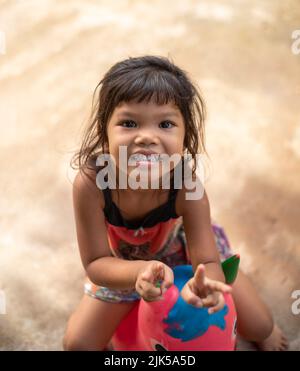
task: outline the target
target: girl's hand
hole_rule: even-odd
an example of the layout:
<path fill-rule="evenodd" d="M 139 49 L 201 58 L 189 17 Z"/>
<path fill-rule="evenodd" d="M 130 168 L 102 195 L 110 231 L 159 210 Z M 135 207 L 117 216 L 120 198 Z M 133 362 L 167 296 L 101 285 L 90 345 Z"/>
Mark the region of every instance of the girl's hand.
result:
<path fill-rule="evenodd" d="M 186 302 L 199 308 L 204 307 L 210 307 L 208 311 L 210 315 L 222 309 L 225 305 L 225 301 L 223 293 L 231 293 L 232 289 L 231 287 L 221 282 L 210 279 L 205 276 L 205 266 L 201 263 L 197 268 L 195 273 L 193 277 L 186 283 L 181 292 L 181 296 Z"/>
<path fill-rule="evenodd" d="M 172 269 L 165 264 L 161 262 L 157 261 L 150 261 L 147 265 L 140 270 L 137 276 L 135 287 L 136 290 L 145 301 L 154 301 L 161 300 L 164 293 L 174 282 L 174 277 Z"/>

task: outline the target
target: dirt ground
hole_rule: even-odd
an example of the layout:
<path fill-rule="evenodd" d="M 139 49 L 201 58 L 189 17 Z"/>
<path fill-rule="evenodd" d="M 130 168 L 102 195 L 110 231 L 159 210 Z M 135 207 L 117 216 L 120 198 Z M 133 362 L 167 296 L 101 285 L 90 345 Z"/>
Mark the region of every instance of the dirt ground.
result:
<path fill-rule="evenodd" d="M 93 90 L 102 76 L 112 64 L 127 57 L 148 54 L 168 56 L 189 73 L 204 95 L 208 110 L 206 135 L 210 162 L 210 172 L 206 187 L 210 200 L 213 218 L 225 228 L 234 249 L 241 254 L 241 265 L 271 308 L 276 320 L 288 336 L 291 350 L 300 350 L 300 316 L 292 313 L 292 292 L 300 289 L 300 104 L 300 55 L 292 52 L 292 32 L 300 27 L 300 9 L 298 0 L 279 1 L 255 0 L 203 1 L 189 0 L 167 1 L 126 0 L 122 1 L 80 0 L 65 1 L 48 0 L 1 1 L 0 6 L 0 31 L 5 40 L 5 50 L 0 53 L 0 114 L 1 126 L 0 149 L 1 183 L 0 216 L 0 287 L 6 295 L 6 314 L 0 314 L 0 350 L 62 350 L 61 341 L 67 319 L 81 298 L 83 273 L 76 241 L 71 195 L 74 172 L 69 169 L 69 160 L 80 142 L 83 127 L 89 114 Z M 241 349 L 251 349 L 250 344 L 240 344 Z"/>

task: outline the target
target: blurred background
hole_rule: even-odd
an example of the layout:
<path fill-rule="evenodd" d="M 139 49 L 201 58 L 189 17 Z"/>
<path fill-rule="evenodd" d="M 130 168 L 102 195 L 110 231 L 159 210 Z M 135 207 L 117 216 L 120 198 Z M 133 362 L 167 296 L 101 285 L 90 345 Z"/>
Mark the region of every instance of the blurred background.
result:
<path fill-rule="evenodd" d="M 0 350 L 60 350 L 66 322 L 82 296 L 84 274 L 78 251 L 72 207 L 72 183 L 75 174 L 69 167 L 70 158 L 79 145 L 83 129 L 90 113 L 93 91 L 102 76 L 112 64 L 129 57 L 151 54 L 169 57 L 189 74 L 198 85 L 206 101 L 208 112 L 206 133 L 211 169 L 206 188 L 210 199 L 212 216 L 226 231 L 234 250 L 241 254 L 241 265 L 272 310 L 276 321 L 290 339 L 290 349 L 300 350 L 300 316 L 292 313 L 292 292 L 300 289 L 300 53 L 292 37 L 293 32 L 300 29 L 300 4 L 298 0 L 226 0 L 151 1 L 143 0 L 71 0 L 0 0 L 0 126 L 0 186 L 0 288 L 6 297 L 6 314 L 0 314 Z"/>

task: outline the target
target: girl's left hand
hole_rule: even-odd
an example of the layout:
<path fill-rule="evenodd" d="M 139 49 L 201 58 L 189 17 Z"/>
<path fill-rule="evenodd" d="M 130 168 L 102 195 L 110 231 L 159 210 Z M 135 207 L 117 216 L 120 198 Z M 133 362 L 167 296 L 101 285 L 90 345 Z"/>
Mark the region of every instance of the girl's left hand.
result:
<path fill-rule="evenodd" d="M 185 285 L 182 290 L 181 293 L 182 298 L 188 303 L 199 308 L 204 307 L 209 307 L 209 314 L 215 313 L 223 308 L 225 304 L 223 293 L 231 293 L 232 289 L 231 287 L 222 282 L 210 279 L 205 276 L 205 267 L 203 264 L 199 264 L 194 275 Z"/>

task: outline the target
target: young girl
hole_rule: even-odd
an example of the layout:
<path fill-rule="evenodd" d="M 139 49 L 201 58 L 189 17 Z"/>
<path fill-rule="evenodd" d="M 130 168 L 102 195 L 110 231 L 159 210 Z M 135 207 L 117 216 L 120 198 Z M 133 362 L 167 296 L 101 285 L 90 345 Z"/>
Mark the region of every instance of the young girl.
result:
<path fill-rule="evenodd" d="M 82 261 L 87 277 L 85 292 L 81 302 L 69 321 L 64 339 L 64 350 L 104 350 L 120 322 L 132 308 L 135 301 L 141 298 L 149 301 L 160 300 L 165 290 L 173 284 L 172 266 L 183 264 L 193 264 L 194 276 L 183 288 L 181 295 L 191 305 L 208 307 L 211 314 L 224 307 L 223 293 L 232 291 L 237 311 L 237 327 L 239 335 L 250 341 L 256 342 L 261 350 L 281 350 L 287 348 L 287 341 L 279 329 L 273 322 L 271 314 L 241 270 L 232 288 L 226 285 L 220 262 L 232 254 L 222 229 L 211 223 L 209 202 L 206 191 L 200 199 L 188 199 L 185 182 L 179 190 L 173 186 L 175 164 L 170 170 L 170 190 L 160 186 L 155 189 L 140 187 L 136 189 L 119 187 L 119 156 L 120 146 L 127 148 L 128 158 L 133 154 L 141 168 L 151 169 L 153 162 L 163 154 L 168 156 L 190 154 L 193 160 L 193 180 L 197 180 L 196 169 L 197 153 L 205 153 L 204 138 L 204 120 L 205 112 L 203 100 L 185 72 L 166 58 L 151 56 L 126 59 L 112 66 L 98 85 L 100 91 L 91 122 L 83 141 L 82 147 L 73 160 L 80 170 L 75 179 L 73 189 L 74 208 L 78 242 Z M 100 189 L 96 177 L 100 169 L 95 160 L 102 154 L 109 154 L 116 164 L 116 187 Z M 128 165 L 126 170 L 128 179 L 137 167 Z M 158 180 L 162 179 L 161 169 Z"/>

